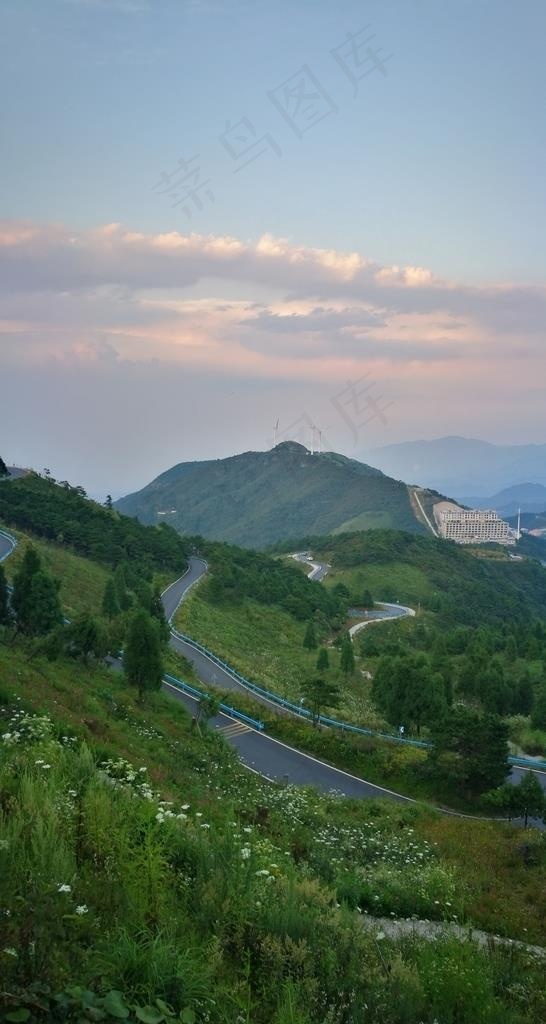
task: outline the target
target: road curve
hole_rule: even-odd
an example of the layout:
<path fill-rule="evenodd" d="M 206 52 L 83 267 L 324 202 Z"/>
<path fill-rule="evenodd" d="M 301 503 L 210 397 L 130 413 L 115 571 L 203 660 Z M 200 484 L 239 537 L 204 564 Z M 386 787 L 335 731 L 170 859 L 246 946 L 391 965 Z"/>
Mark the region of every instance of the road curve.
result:
<path fill-rule="evenodd" d="M 293 748 L 287 747 L 263 733 L 250 730 L 246 732 L 226 733 L 226 738 L 238 751 L 244 763 L 269 778 L 308 785 L 314 785 L 325 791 L 338 790 L 348 796 L 385 797 L 401 801 L 414 802 L 410 798 L 348 775 Z M 247 692 L 244 687 L 225 670 L 178 637 L 171 635 L 170 645 L 191 662 L 199 679 L 205 684 L 214 686 L 225 692 Z M 202 558 L 190 557 L 188 571 L 163 592 L 162 598 L 167 618 L 171 620 L 180 604 L 194 585 L 201 579 L 207 570 L 207 564 Z M 512 766 L 508 781 L 516 784 L 522 780 L 527 769 Z M 536 770 L 535 776 L 546 791 L 546 773 Z M 226 725 L 227 716 L 220 716 L 211 724 L 218 729 Z M 176 691 L 176 695 L 189 707 L 195 707 L 190 698 Z M 272 705 L 267 699 L 253 693 L 252 698 L 266 705 Z M 172 686 L 168 692 L 175 694 Z M 275 705 L 276 712 L 281 710 Z"/>
<path fill-rule="evenodd" d="M 234 720 L 221 713 L 208 724 L 222 733 L 230 744 L 236 748 L 243 763 L 261 775 L 272 780 L 302 785 L 314 786 L 325 793 L 335 791 L 349 797 L 387 798 L 401 802 L 415 803 L 412 799 L 367 782 L 324 763 L 269 736 L 241 724 L 234 726 Z M 240 691 L 241 687 L 225 670 L 172 634 L 170 645 L 190 661 L 201 681 L 227 691 Z M 206 571 L 206 564 L 202 558 L 190 557 L 188 571 L 164 591 L 162 595 L 166 616 L 170 620 L 190 590 Z M 166 682 L 164 688 L 193 712 L 196 705 L 193 699 Z"/>
<path fill-rule="evenodd" d="M 309 566 L 311 571 L 307 575 L 309 580 L 316 581 L 318 582 L 323 580 L 327 574 L 330 568 L 329 564 L 315 561 L 308 552 L 295 552 L 290 557 L 297 561 L 305 564 Z"/>
<path fill-rule="evenodd" d="M 265 734 L 240 725 L 235 729 L 233 719 L 221 713 L 210 724 L 224 734 L 226 739 L 236 748 L 242 761 L 251 769 L 270 779 L 302 785 L 312 785 L 325 792 L 337 791 L 351 797 L 387 798 L 401 802 L 416 802 L 404 796 L 357 778 L 286 745 Z M 240 686 L 227 672 L 176 637 L 171 636 L 171 645 L 192 663 L 198 676 L 204 683 L 216 686 L 226 691 L 240 691 Z M 187 572 L 163 591 L 162 598 L 167 619 L 171 620 L 181 602 L 206 572 L 207 564 L 203 559 L 191 557 Z M 0 563 L 14 551 L 15 544 L 9 536 L 0 532 Z M 195 711 L 195 701 L 166 683 L 167 692 Z M 524 769 L 513 768 L 511 778 L 515 783 L 522 777 Z M 542 784 L 546 790 L 546 773 L 536 772 Z"/>
<path fill-rule="evenodd" d="M 6 534 L 0 532 L 0 563 L 6 559 L 10 555 L 14 549 L 15 545 L 14 541 Z"/>

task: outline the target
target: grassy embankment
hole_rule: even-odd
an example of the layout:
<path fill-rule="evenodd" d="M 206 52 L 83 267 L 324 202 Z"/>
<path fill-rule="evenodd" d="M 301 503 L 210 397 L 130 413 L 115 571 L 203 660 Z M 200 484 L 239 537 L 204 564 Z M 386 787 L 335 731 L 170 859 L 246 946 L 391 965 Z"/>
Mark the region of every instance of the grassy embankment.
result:
<path fill-rule="evenodd" d="M 104 567 L 95 562 L 77 555 L 61 545 L 46 541 L 10 527 L 9 532 L 19 540 L 15 550 L 3 564 L 7 578 L 11 582 L 23 558 L 26 549 L 31 543 L 39 553 L 47 570 L 51 572 L 60 583 L 60 600 L 65 614 L 69 619 L 82 612 L 100 613 L 103 595 L 108 573 Z"/>
<path fill-rule="evenodd" d="M 60 736 L 72 734 L 91 743 L 98 760 L 125 758 L 139 767 L 145 763 L 152 784 L 168 800 L 187 802 L 213 826 L 223 829 L 235 815 L 251 821 L 255 843 L 274 844 L 277 850 L 270 860 L 282 859 L 284 872 L 301 863 L 351 905 L 401 916 L 415 913 L 439 920 L 460 919 L 514 938 L 545 941 L 543 896 L 546 879 L 546 854 L 543 835 L 528 834 L 531 856 L 521 850 L 521 832 L 506 825 L 442 817 L 419 806 L 404 807 L 381 802 L 327 798 L 263 782 L 244 770 L 219 737 L 194 734 L 183 706 L 165 693 L 154 694 L 145 710 L 139 708 L 122 675 L 106 669 L 82 667 L 69 662 L 28 664 L 24 647 L 0 648 L 3 732 L 8 731 L 13 709 L 50 715 Z M 373 828 L 374 843 L 364 851 L 360 828 Z"/>
<path fill-rule="evenodd" d="M 302 696 L 304 680 L 316 675 L 317 650 L 309 651 L 302 646 L 307 623 L 298 622 L 294 617 L 273 605 L 267 606 L 247 598 L 238 604 L 210 604 L 206 598 L 206 583 L 202 583 L 179 608 L 174 621 L 178 628 L 205 645 L 248 678 L 266 688 L 297 702 Z M 339 667 L 340 658 L 339 649 L 328 647 L 330 666 L 324 673 L 327 678 L 340 686 L 342 694 L 339 717 L 375 727 L 384 724 L 372 705 L 369 695 L 369 683 L 362 674 L 363 665 L 359 660 L 354 676 L 346 679 Z"/>

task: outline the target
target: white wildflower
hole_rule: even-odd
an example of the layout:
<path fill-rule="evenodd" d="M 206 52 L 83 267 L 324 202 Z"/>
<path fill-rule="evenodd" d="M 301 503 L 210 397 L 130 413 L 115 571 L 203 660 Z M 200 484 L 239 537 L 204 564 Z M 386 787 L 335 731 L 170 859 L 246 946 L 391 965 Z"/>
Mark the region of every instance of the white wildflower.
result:
<path fill-rule="evenodd" d="M 59 884 L 58 886 L 58 890 L 56 890 L 60 893 L 69 893 L 73 890 L 71 890 L 71 886 L 68 884 Z"/>

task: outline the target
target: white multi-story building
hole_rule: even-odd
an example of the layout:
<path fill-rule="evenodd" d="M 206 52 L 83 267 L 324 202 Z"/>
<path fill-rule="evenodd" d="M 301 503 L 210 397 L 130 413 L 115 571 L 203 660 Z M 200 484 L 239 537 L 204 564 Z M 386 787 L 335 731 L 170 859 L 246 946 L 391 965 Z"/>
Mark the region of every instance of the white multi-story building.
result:
<path fill-rule="evenodd" d="M 439 535 L 444 538 L 463 544 L 497 543 L 507 545 L 514 544 L 516 539 L 515 533 L 506 522 L 499 517 L 498 513 L 492 510 L 465 510 L 450 502 L 440 502 L 434 506 L 434 513 Z"/>

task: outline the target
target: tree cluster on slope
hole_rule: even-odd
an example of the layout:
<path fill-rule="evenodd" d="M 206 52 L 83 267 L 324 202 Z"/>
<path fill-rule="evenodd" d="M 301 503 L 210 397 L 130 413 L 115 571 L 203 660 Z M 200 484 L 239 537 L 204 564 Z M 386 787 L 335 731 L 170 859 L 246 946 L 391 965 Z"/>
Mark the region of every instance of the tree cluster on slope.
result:
<path fill-rule="evenodd" d="M 298 568 L 264 554 L 223 544 L 215 544 L 207 542 L 204 546 L 212 571 L 204 592 L 212 603 L 239 602 L 246 596 L 267 605 L 276 605 L 291 614 L 299 621 L 315 621 L 320 628 L 339 628 L 346 614 L 346 603 L 318 582 L 309 581 Z"/>
<path fill-rule="evenodd" d="M 139 567 L 140 574 L 149 574 L 153 571 L 172 571 L 180 573 L 185 568 L 190 544 L 165 523 L 155 527 L 145 527 L 136 521 L 108 510 L 86 498 L 84 488 L 71 486 L 65 482 L 60 483 L 34 474 L 11 482 L 9 486 L 0 489 L 0 520 L 23 530 L 66 545 L 83 555 L 113 568 L 121 562 L 127 562 Z"/>

